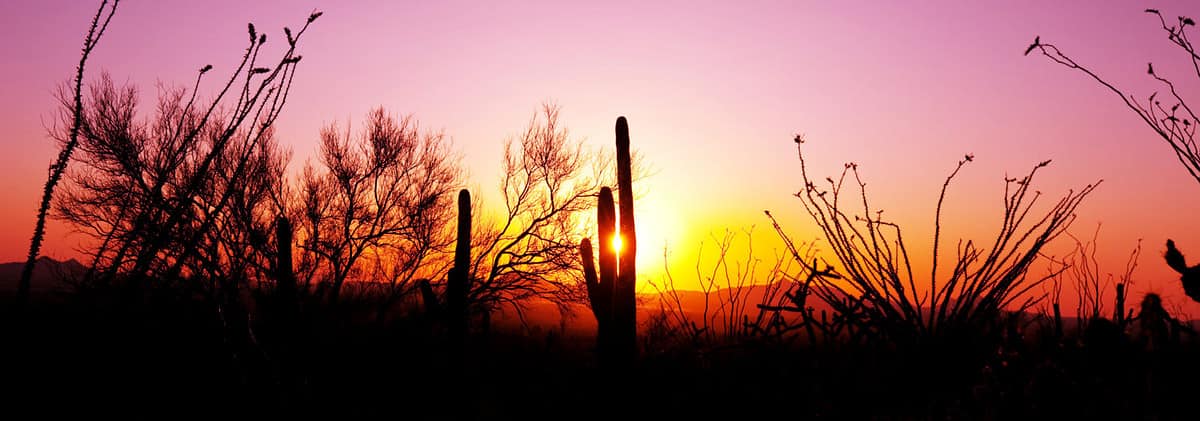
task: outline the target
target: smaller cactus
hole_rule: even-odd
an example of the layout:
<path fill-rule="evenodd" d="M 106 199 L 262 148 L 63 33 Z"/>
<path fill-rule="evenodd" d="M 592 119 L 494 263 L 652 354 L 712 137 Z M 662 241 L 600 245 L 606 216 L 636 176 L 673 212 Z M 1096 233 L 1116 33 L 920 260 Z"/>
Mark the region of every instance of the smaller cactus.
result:
<path fill-rule="evenodd" d="M 1063 338 L 1064 334 L 1063 322 L 1060 304 L 1061 303 L 1055 302 L 1052 305 L 1053 312 L 1054 332 L 1055 338 Z"/>
<path fill-rule="evenodd" d="M 1172 240 L 1168 239 L 1166 243 L 1167 250 L 1164 256 L 1167 264 L 1173 269 L 1181 274 L 1181 281 L 1186 295 L 1195 301 L 1200 302 L 1200 265 L 1189 267 L 1182 253 L 1176 248 L 1175 244 Z"/>
<path fill-rule="evenodd" d="M 598 198 L 597 224 L 598 228 L 597 236 L 600 244 L 599 274 L 593 265 L 593 249 L 589 238 L 581 240 L 580 251 L 589 301 L 589 305 L 597 322 L 597 348 L 602 361 L 606 361 L 611 353 L 611 327 L 614 302 L 613 298 L 614 286 L 617 280 L 617 254 L 613 243 L 615 232 L 615 209 L 611 189 L 604 186 L 600 191 Z"/>
<path fill-rule="evenodd" d="M 1114 322 L 1123 329 L 1125 326 L 1126 319 L 1125 308 L 1125 303 L 1127 291 L 1125 287 L 1125 283 L 1117 283 L 1115 287 L 1116 291 L 1116 306 L 1114 310 Z"/>
<path fill-rule="evenodd" d="M 468 297 L 470 289 L 471 219 L 471 204 L 469 190 L 463 189 L 459 191 L 458 204 L 458 222 L 454 264 L 448 271 L 444 296 L 440 301 L 429 279 L 421 279 L 415 282 L 424 303 L 426 317 L 433 321 L 441 321 L 445 323 L 450 339 L 452 350 L 457 354 L 465 343 L 466 334 L 468 329 Z"/>
<path fill-rule="evenodd" d="M 440 303 L 436 294 L 432 288 L 431 283 L 426 279 L 419 279 L 416 284 L 422 296 L 423 304 L 424 302 L 426 316 L 432 319 L 439 317 L 442 313 L 441 303 Z"/>
<path fill-rule="evenodd" d="M 277 254 L 276 273 L 277 291 L 281 298 L 285 300 L 293 300 L 296 298 L 297 288 L 293 269 L 292 248 L 293 233 L 291 224 L 286 216 L 280 215 L 276 220 L 276 249 Z"/>

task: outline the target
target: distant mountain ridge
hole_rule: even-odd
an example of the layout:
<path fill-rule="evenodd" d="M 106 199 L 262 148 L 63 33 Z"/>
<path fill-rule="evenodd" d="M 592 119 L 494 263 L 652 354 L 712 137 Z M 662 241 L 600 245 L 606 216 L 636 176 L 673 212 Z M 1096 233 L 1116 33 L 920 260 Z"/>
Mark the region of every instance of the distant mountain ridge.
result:
<path fill-rule="evenodd" d="M 65 290 L 70 286 L 63 281 L 82 274 L 86 269 L 84 265 L 75 259 L 60 261 L 44 256 L 39 258 L 31 280 L 31 292 L 45 292 Z M 24 266 L 24 262 L 10 262 L 8 263 L 0 263 L 0 293 L 8 293 L 15 292 Z"/>
<path fill-rule="evenodd" d="M 87 267 L 75 259 L 61 261 L 45 256 L 39 258 L 31 282 L 31 291 L 35 293 L 66 292 L 71 290 L 71 285 L 64 281 L 83 274 Z M 705 310 L 705 292 L 696 290 L 677 290 L 678 303 L 668 294 L 660 294 L 651 291 L 638 293 L 639 320 L 665 308 L 671 312 L 677 306 L 681 307 L 687 318 L 699 322 Z M 744 304 L 738 317 L 745 315 L 752 318 L 760 312 L 757 307 L 767 292 L 766 285 L 748 285 L 726 289 L 713 289 L 709 294 L 708 311 L 709 317 L 716 317 L 722 305 L 722 300 L 736 294 Z M 565 321 L 559 307 L 549 302 L 535 300 L 525 304 L 525 323 L 551 328 Z M 7 295 L 15 293 L 24 262 L 0 263 L 0 295 Z M 567 318 L 574 329 L 593 329 L 595 322 L 587 305 L 571 304 L 570 308 L 575 314 Z M 520 323 L 521 317 L 507 308 L 503 308 L 493 317 L 496 323 Z M 815 296 L 810 296 L 807 302 L 819 315 L 823 310 L 832 315 L 833 311 L 830 306 Z M 1063 314 L 1064 328 L 1074 329 L 1078 322 L 1075 317 Z M 1200 320 L 1190 319 L 1188 324 L 1200 331 Z M 783 299 L 781 290 L 779 298 Z"/>

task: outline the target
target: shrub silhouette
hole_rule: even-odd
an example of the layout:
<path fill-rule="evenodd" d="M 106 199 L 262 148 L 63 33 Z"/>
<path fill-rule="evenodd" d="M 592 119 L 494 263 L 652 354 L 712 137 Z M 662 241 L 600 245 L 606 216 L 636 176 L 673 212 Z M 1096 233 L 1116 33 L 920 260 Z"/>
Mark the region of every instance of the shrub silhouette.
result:
<path fill-rule="evenodd" d="M 1108 318 L 1122 329 L 1126 328 L 1133 314 L 1133 309 L 1126 309 L 1127 294 L 1134 284 L 1134 273 L 1141 255 L 1141 239 L 1130 253 L 1123 272 L 1116 274 L 1108 272 L 1108 276 L 1103 276 L 1102 264 L 1096 257 L 1100 227 L 1098 223 L 1090 240 L 1083 241 L 1070 233 L 1066 234 L 1075 244 L 1075 248 L 1060 259 L 1049 257 L 1051 277 L 1048 283 L 1050 287 L 1047 296 L 1053 309 L 1050 313 L 1058 315 L 1053 315 L 1056 337 L 1062 339 L 1061 298 L 1063 285 L 1072 285 L 1077 298 L 1075 315 L 1078 331 L 1084 331 L 1091 320 L 1112 315 Z M 1115 293 L 1114 306 L 1109 312 L 1105 308 L 1105 301 L 1110 289 Z"/>
<path fill-rule="evenodd" d="M 122 281 L 133 291 L 186 277 L 211 281 L 198 284 L 233 291 L 248 282 L 273 279 L 274 251 L 271 239 L 275 216 L 283 212 L 282 181 L 285 156 L 274 136 L 273 126 L 283 109 L 300 57 L 291 44 L 270 70 L 262 66 L 265 38 L 248 24 L 249 42 L 241 62 L 212 101 L 197 100 L 198 88 L 213 66 L 201 67 L 193 89 L 163 89 L 152 117 L 139 119 L 136 87 L 117 87 L 107 73 L 88 85 L 87 96 L 64 87 L 59 91 L 60 119 L 50 134 L 66 147 L 78 141 L 72 171 L 54 203 L 54 216 L 74 226 L 93 241 L 86 283 L 106 285 Z M 298 41 L 321 13 L 313 13 L 292 39 Z M 74 95 L 83 95 L 79 118 L 75 118 Z"/>
<path fill-rule="evenodd" d="M 1161 297 L 1156 294 L 1148 293 L 1143 297 L 1137 317 L 1139 332 L 1139 343 L 1148 350 L 1159 350 L 1167 345 L 1173 319 L 1163 306 Z"/>
<path fill-rule="evenodd" d="M 707 242 L 700 243 L 697 253 L 695 277 L 690 279 L 700 290 L 680 288 L 664 257 L 664 271 L 660 281 L 647 280 L 647 284 L 655 290 L 658 310 L 646 317 L 656 320 L 647 323 L 659 331 L 643 333 L 643 348 L 648 350 L 690 347 L 698 351 L 757 343 L 780 345 L 790 342 L 802 333 L 808 333 L 809 344 L 817 342 L 817 331 L 827 326 L 817 324 L 820 313 L 807 302 L 807 288 L 804 282 L 795 282 L 802 274 L 794 273 L 794 264 L 789 257 L 778 254 L 768 258 L 756 250 L 752 227 L 743 230 L 745 254 L 738 256 L 733 253 L 740 234 L 727 228 L 722 235 L 710 234 L 714 247 L 708 248 Z M 814 249 L 810 243 L 801 247 L 810 252 Z M 681 343 L 669 343 L 668 340 L 681 340 Z"/>
<path fill-rule="evenodd" d="M 1051 275 L 1028 280 L 1027 273 L 1042 247 L 1065 231 L 1075 217 L 1074 212 L 1085 197 L 1095 189 L 1096 184 L 1088 185 L 1078 192 L 1070 191 L 1042 216 L 1028 219 L 1033 203 L 1040 194 L 1031 190 L 1034 175 L 1050 161 L 1040 162 L 1023 178 L 1005 178 L 1004 211 L 1002 225 L 990 249 L 981 248 L 972 241 L 960 241 L 951 272 L 939 271 L 942 204 L 947 190 L 956 174 L 974 157 L 968 154 L 959 162 L 943 184 L 935 212 L 931 266 L 927 288 L 919 288 L 900 226 L 883 218 L 883 213 L 870 207 L 865 186 L 854 163 L 846 164 L 839 179 L 826 178 L 827 188 L 819 187 L 808 172 L 803 152 L 804 138 L 796 135 L 802 190 L 794 195 L 800 199 L 808 215 L 819 227 L 832 250 L 833 262 L 822 269 L 802 258 L 777 222 L 772 219 L 778 233 L 785 239 L 795 260 L 809 271 L 820 274 L 812 284 L 812 293 L 857 327 L 858 336 L 870 342 L 895 344 L 902 347 L 978 346 L 981 353 L 999 336 L 1004 312 L 1022 313 L 1038 302 L 1037 297 L 1026 297 L 1025 293 L 1048 279 Z M 857 213 L 850 213 L 848 202 L 838 200 L 849 194 L 861 199 Z M 855 187 L 849 193 L 844 187 L 847 183 Z"/>

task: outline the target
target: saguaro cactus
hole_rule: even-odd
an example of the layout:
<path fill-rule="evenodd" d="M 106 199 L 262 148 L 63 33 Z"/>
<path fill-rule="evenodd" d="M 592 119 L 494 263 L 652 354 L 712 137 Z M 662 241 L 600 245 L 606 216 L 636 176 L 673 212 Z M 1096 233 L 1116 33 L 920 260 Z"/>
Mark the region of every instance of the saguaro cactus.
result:
<path fill-rule="evenodd" d="M 282 299 L 287 300 L 294 300 L 296 297 L 296 286 L 293 268 L 292 253 L 292 247 L 293 233 L 291 223 L 286 217 L 281 215 L 276 219 L 276 229 L 277 253 L 276 272 L 277 292 Z"/>
<path fill-rule="evenodd" d="M 626 119 L 622 116 L 616 120 L 616 144 L 617 154 L 620 234 L 622 238 L 622 247 L 619 251 L 619 269 L 618 280 L 614 287 L 613 326 L 614 344 L 618 359 L 632 361 L 636 356 L 636 304 L 635 293 L 636 271 L 636 235 L 633 202 L 632 177 L 629 129 Z"/>
<path fill-rule="evenodd" d="M 597 347 L 602 363 L 608 365 L 627 365 L 636 358 L 636 304 L 635 293 L 636 271 L 636 233 L 634 221 L 630 143 L 627 123 L 625 117 L 619 117 L 616 123 L 616 141 L 617 151 L 621 249 L 617 250 L 614 241 L 617 229 L 616 213 L 611 190 L 607 186 L 601 189 L 598 200 L 597 231 L 600 244 L 599 261 L 599 274 L 593 265 L 593 248 L 589 239 L 581 240 L 580 251 L 591 308 L 598 323 Z"/>
<path fill-rule="evenodd" d="M 459 192 L 458 203 L 458 215 L 457 238 L 454 261 L 454 265 L 449 272 L 446 291 L 446 304 L 448 328 L 452 338 L 457 343 L 461 343 L 465 336 L 467 328 L 467 298 L 470 287 L 471 221 L 471 202 L 469 190 L 463 189 Z"/>
<path fill-rule="evenodd" d="M 618 278 L 617 255 L 614 245 L 616 214 L 612 193 L 609 187 L 603 187 L 600 191 L 598 199 L 597 222 L 597 234 L 600 245 L 599 274 L 593 266 L 593 249 L 590 240 L 586 238 L 581 241 L 580 250 L 589 300 L 590 307 L 597 321 L 597 348 L 602 361 L 608 362 L 612 354 L 611 335 L 612 318 L 614 303 L 614 287 Z"/>
<path fill-rule="evenodd" d="M 1117 283 L 1115 287 L 1116 291 L 1116 301 L 1113 320 L 1119 327 L 1124 328 L 1127 319 L 1125 309 L 1125 304 L 1127 292 L 1125 283 Z"/>

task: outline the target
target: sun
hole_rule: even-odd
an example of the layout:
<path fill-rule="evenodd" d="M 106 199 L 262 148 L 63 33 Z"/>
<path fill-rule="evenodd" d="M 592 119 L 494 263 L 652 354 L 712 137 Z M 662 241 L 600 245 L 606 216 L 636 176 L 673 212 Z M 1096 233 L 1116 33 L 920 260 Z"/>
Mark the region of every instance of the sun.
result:
<path fill-rule="evenodd" d="M 614 251 L 618 254 L 622 251 L 623 247 L 623 242 L 621 236 L 618 234 L 614 234 L 612 241 L 612 247 Z"/>

